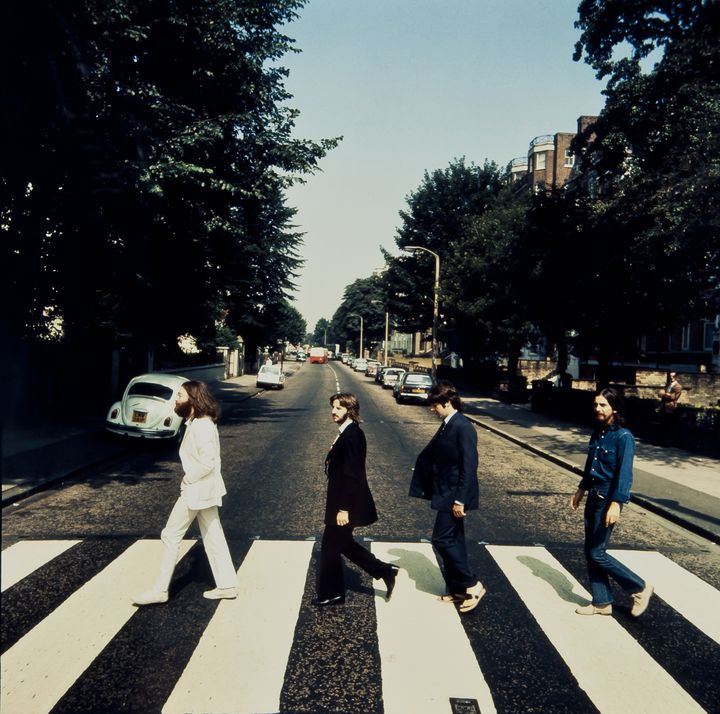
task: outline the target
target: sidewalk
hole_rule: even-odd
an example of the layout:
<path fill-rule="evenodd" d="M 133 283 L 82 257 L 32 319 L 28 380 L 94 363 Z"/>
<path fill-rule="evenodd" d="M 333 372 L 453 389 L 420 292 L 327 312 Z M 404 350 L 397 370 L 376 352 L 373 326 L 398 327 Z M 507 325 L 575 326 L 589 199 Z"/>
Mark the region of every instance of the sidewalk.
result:
<path fill-rule="evenodd" d="M 720 543 L 720 461 L 678 449 L 657 446 L 638 439 L 634 468 L 632 501 L 716 543 Z M 580 477 L 584 466 L 591 429 L 531 411 L 530 406 L 506 404 L 490 398 L 478 397 L 464 397 L 467 416 L 480 426 L 511 440 L 575 473 Z"/>
<path fill-rule="evenodd" d="M 74 422 L 38 428 L 2 429 L 2 507 L 40 490 L 51 484 L 74 476 L 89 468 L 96 467 L 122 457 L 138 444 L 136 440 L 114 438 L 104 431 L 103 419 L 84 419 Z M 224 380 L 211 385 L 214 393 L 221 405 L 235 403 L 251 397 L 264 390 L 255 387 L 256 374 Z M 286 370 L 288 375 L 295 370 Z"/>
<path fill-rule="evenodd" d="M 720 544 L 720 461 L 672 448 L 663 448 L 638 440 L 632 501 L 710 540 Z M 3 435 L 2 486 L 2 506 L 7 505 L 54 482 L 76 475 L 84 470 L 118 458 L 128 452 L 133 444 L 105 438 L 102 423 L 87 422 L 37 431 L 25 430 L 4 430 Z M 584 464 L 591 429 L 533 412 L 526 405 L 510 405 L 486 397 L 466 396 L 466 414 L 481 427 L 500 435 L 580 476 Z M 249 398 L 263 390 L 255 388 L 255 375 L 245 375 L 213 384 L 217 398 L 228 405 Z M 288 364 L 287 375 L 296 371 Z"/>

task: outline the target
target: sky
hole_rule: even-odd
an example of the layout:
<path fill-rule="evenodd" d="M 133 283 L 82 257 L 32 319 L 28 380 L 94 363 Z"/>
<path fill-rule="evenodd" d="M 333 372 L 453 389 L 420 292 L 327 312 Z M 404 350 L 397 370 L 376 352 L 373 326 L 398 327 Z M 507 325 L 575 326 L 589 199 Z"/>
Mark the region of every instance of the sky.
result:
<path fill-rule="evenodd" d="M 289 104 L 300 111 L 294 136 L 313 140 L 342 136 L 344 140 L 321 161 L 319 171 L 288 191 L 288 205 L 298 208 L 295 223 L 304 234 L 303 261 L 293 302 L 305 319 L 311 333 L 320 317 L 330 319 L 342 300 L 344 288 L 358 278 L 366 277 L 384 264 L 380 246 L 398 255 L 395 239 L 406 197 L 420 186 L 425 171 L 445 168 L 457 157 L 482 166 L 486 159 L 504 167 L 513 158 L 525 155 L 534 136 L 575 130 L 578 116 L 599 114 L 604 102 L 601 83 L 587 64 L 571 60 L 579 32 L 575 27 L 578 0 L 309 0 L 296 21 L 282 28 L 302 53 L 286 55 L 281 64 L 291 71 L 285 85 L 294 98 Z M 429 255 L 428 274 L 435 268 Z"/>

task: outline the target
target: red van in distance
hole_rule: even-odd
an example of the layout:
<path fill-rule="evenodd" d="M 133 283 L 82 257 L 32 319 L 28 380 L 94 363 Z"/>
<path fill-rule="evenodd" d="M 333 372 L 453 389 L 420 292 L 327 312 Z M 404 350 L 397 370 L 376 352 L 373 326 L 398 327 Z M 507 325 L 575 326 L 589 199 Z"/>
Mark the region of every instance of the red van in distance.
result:
<path fill-rule="evenodd" d="M 322 347 L 311 347 L 309 353 L 309 362 L 312 363 L 326 364 L 328 361 L 328 352 L 326 348 Z"/>

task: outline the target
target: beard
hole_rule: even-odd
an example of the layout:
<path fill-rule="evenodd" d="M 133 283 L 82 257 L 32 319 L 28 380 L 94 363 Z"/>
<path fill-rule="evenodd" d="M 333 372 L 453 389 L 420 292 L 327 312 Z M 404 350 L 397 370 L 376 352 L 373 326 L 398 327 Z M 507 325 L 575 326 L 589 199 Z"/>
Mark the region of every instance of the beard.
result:
<path fill-rule="evenodd" d="M 187 419 L 190 415 L 192 411 L 192 406 L 189 401 L 187 401 L 180 404 L 176 404 L 174 408 L 175 413 L 182 418 Z"/>

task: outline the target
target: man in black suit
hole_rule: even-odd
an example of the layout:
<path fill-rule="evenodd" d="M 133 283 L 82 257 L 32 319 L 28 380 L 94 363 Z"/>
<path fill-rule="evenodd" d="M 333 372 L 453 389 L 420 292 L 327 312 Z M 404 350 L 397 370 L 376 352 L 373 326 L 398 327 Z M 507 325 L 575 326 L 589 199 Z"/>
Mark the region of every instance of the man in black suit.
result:
<path fill-rule="evenodd" d="M 418 457 L 413 474 L 409 495 L 430 500 L 432 509 L 437 511 L 432 537 L 432 543 L 442 562 L 447 591 L 440 599 L 445 602 L 457 603 L 460 612 L 468 612 L 475 608 L 486 590 L 468 565 L 463 522 L 468 511 L 479 508 L 479 499 L 477 475 L 478 459 L 476 429 L 461 412 L 463 403 L 451 382 L 441 381 L 431 389 L 427 399 L 431 409 L 444 420 L 439 430 Z"/>
<path fill-rule="evenodd" d="M 364 433 L 359 425 L 359 403 L 355 394 L 339 393 L 331 396 L 332 418 L 339 428 L 339 433 L 326 458 L 325 469 L 328 479 L 328 487 L 324 520 L 325 528 L 322 540 L 317 588 L 317 596 L 312 603 L 320 607 L 341 604 L 345 602 L 345 588 L 343 572 L 342 554 L 374 578 L 384 580 L 387 590 L 387 600 L 391 596 L 398 570 L 397 566 L 382 562 L 353 538 L 353 528 L 369 525 L 377 521 L 377 513 L 367 480 L 365 463 L 367 447 Z"/>

